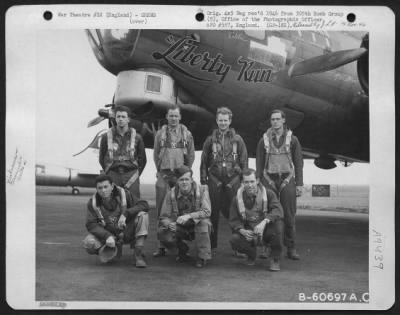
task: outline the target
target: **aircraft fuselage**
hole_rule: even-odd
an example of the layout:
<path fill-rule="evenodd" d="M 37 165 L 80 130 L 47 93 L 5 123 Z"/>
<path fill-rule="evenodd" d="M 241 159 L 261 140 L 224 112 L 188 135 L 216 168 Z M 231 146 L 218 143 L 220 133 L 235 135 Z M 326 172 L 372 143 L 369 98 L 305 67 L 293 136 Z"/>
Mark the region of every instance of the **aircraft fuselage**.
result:
<path fill-rule="evenodd" d="M 228 106 L 233 112 L 232 126 L 244 138 L 251 156 L 254 156 L 257 143 L 269 125 L 269 115 L 272 109 L 281 108 L 286 112 L 288 125 L 299 138 L 303 147 L 318 154 L 327 153 L 350 157 L 362 161 L 369 161 L 369 123 L 368 98 L 360 85 L 355 62 L 346 65 L 330 71 L 295 77 L 288 77 L 288 68 L 293 64 L 329 52 L 360 47 L 361 37 L 360 33 L 349 34 L 338 32 L 240 31 L 178 30 L 97 30 L 87 32 L 96 57 L 104 68 L 116 75 L 122 71 L 148 69 L 168 74 L 175 80 L 178 97 L 185 103 L 193 103 L 213 114 L 219 106 Z M 193 132 L 197 148 L 201 147 L 208 134 L 204 128 Z M 191 123 L 183 117 L 183 123 Z"/>

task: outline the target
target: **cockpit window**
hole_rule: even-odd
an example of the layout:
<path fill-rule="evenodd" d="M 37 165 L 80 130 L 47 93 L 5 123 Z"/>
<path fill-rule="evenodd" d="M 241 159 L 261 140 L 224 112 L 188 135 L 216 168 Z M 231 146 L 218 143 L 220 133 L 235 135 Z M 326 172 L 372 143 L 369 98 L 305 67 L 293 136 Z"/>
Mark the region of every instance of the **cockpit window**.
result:
<path fill-rule="evenodd" d="M 315 38 L 316 44 L 320 47 L 321 47 L 325 49 L 330 49 L 331 47 L 330 43 L 329 38 L 325 33 L 319 32 L 315 32 Z"/>
<path fill-rule="evenodd" d="M 265 31 L 253 30 L 244 30 L 245 34 L 256 39 L 260 40 L 264 40 L 265 38 Z"/>
<path fill-rule="evenodd" d="M 327 32 L 323 31 L 298 31 L 297 34 L 297 38 L 301 40 L 309 43 L 314 46 L 319 47 L 327 51 L 331 51 L 331 40 Z"/>
<path fill-rule="evenodd" d="M 314 42 L 314 40 L 311 32 L 309 31 L 303 31 L 302 33 L 301 31 L 301 35 L 302 39 L 308 42 Z"/>
<path fill-rule="evenodd" d="M 266 65 L 278 71 L 282 69 L 285 65 L 287 54 L 285 50 L 285 44 L 278 38 L 274 36 L 268 37 L 268 45 L 266 45 L 252 41 L 250 42 L 249 59 L 253 60 Z"/>
<path fill-rule="evenodd" d="M 286 65 L 290 63 L 296 52 L 296 48 L 293 43 L 293 42 L 287 34 L 283 32 L 278 32 L 272 31 L 270 32 L 266 32 L 266 37 L 264 41 L 260 41 L 250 40 L 249 51 L 248 57 L 249 59 L 265 65 L 269 67 L 275 71 L 280 71 L 285 68 Z"/>
<path fill-rule="evenodd" d="M 119 40 L 124 39 L 126 39 L 127 35 L 129 31 L 128 29 L 112 29 L 110 32 L 111 36 L 115 39 Z M 104 34 L 103 35 L 104 37 Z"/>

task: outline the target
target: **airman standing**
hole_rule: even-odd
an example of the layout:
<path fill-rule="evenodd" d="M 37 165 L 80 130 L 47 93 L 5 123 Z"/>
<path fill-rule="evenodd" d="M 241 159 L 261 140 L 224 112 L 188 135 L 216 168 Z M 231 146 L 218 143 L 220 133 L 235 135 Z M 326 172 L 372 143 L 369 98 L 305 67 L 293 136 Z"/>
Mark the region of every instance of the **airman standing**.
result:
<path fill-rule="evenodd" d="M 200 174 L 201 178 L 201 184 L 208 184 L 212 210 L 211 217 L 211 222 L 213 226 L 213 231 L 211 235 L 211 248 L 215 256 L 218 240 L 218 229 L 220 213 L 228 220 L 229 214 L 229 209 L 231 201 L 240 185 L 240 179 L 241 171 L 248 166 L 248 158 L 246 146 L 241 136 L 236 133 L 234 129 L 229 127 L 232 121 L 232 114 L 231 110 L 225 107 L 217 108 L 216 120 L 218 128 L 213 131 L 212 135 L 207 138 L 203 146 L 203 150 L 201 158 Z"/>
<path fill-rule="evenodd" d="M 296 196 L 300 196 L 302 192 L 303 180 L 303 162 L 301 145 L 297 137 L 293 135 L 292 131 L 286 128 L 285 123 L 285 113 L 281 110 L 273 110 L 271 114 L 271 128 L 268 129 L 258 143 L 256 155 L 256 168 L 257 176 L 265 187 L 273 190 L 277 195 L 281 203 L 284 214 L 284 244 L 287 248 L 287 254 L 288 258 L 299 261 L 300 257 L 296 250 L 295 237 L 296 230 L 295 226 L 296 204 Z"/>
<path fill-rule="evenodd" d="M 109 129 L 107 133 L 102 136 L 100 144 L 99 157 L 99 162 L 106 174 L 110 176 L 115 184 L 128 189 L 138 198 L 140 198 L 140 184 L 139 177 L 143 171 L 147 162 L 144 144 L 142 137 L 138 134 L 134 128 L 129 128 L 129 109 L 123 106 L 116 106 L 114 110 L 116 125 Z"/>

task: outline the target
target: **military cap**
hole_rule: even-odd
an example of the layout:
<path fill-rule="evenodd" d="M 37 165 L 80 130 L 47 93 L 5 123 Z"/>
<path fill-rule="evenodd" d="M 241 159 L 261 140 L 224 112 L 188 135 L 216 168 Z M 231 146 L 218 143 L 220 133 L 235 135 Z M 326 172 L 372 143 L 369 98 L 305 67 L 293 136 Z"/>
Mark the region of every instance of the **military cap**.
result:
<path fill-rule="evenodd" d="M 180 167 L 175 170 L 175 174 L 178 179 L 185 174 L 189 172 L 190 172 L 192 177 L 193 173 L 193 172 L 188 166 L 184 165 Z"/>

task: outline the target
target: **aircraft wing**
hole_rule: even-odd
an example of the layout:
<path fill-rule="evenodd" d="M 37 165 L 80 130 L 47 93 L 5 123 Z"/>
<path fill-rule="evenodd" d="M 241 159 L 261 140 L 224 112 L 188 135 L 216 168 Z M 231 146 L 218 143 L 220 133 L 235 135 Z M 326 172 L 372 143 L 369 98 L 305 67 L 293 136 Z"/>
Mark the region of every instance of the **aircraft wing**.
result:
<path fill-rule="evenodd" d="M 343 163 L 346 167 L 351 165 L 351 164 L 355 162 L 360 163 L 366 163 L 366 161 L 361 160 L 342 155 L 334 154 L 330 153 L 322 154 L 309 149 L 303 147 L 302 149 L 303 157 L 306 159 L 314 159 L 314 164 L 318 167 L 322 168 L 323 169 L 330 169 L 335 167 L 337 165 L 333 162 L 337 160 Z"/>
<path fill-rule="evenodd" d="M 100 173 L 79 172 L 79 171 L 71 168 L 53 165 L 46 165 L 48 164 L 36 164 L 36 186 L 52 186 L 65 187 L 69 186 L 73 188 L 72 193 L 77 195 L 80 191 L 75 187 L 95 187 L 95 179 Z"/>
<path fill-rule="evenodd" d="M 83 179 L 90 179 L 88 180 L 93 179 L 93 180 L 100 174 L 98 173 L 99 174 L 94 173 L 77 173 L 77 177 Z"/>

